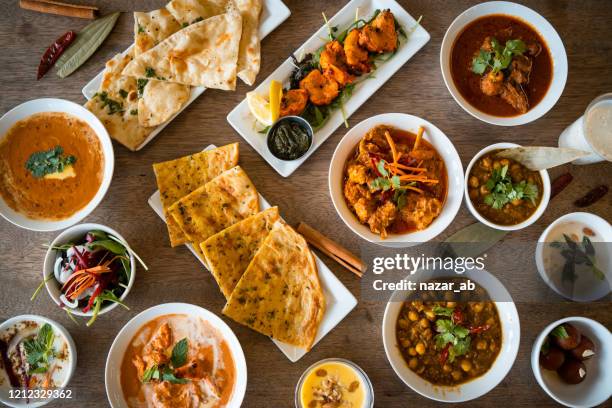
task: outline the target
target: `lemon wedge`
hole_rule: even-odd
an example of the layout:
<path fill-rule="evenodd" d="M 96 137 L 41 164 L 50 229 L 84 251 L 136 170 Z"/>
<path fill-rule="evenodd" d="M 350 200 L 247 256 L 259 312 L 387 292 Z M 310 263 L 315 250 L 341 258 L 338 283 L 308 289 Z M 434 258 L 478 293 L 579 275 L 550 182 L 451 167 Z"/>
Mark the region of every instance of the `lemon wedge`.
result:
<path fill-rule="evenodd" d="M 279 118 L 280 114 L 280 107 L 282 95 L 282 84 L 278 81 L 272 80 L 270 84 L 269 92 L 269 96 L 270 116 L 273 123 Z"/>
<path fill-rule="evenodd" d="M 268 100 L 263 96 L 255 92 L 248 92 L 246 95 L 247 104 L 251 113 L 256 119 L 257 121 L 266 126 L 272 125 L 274 121 L 272 119 L 271 115 L 270 104 Z"/>

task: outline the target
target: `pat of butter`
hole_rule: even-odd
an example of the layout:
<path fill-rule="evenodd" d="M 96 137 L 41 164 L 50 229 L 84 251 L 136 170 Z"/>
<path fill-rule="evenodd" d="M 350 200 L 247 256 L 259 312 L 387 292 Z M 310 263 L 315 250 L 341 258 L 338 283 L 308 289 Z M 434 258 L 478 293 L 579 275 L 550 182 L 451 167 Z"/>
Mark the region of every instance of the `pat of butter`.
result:
<path fill-rule="evenodd" d="M 51 179 L 62 180 L 68 178 L 76 177 L 76 173 L 72 165 L 71 164 L 65 166 L 62 172 L 57 172 L 44 175 L 44 179 Z"/>

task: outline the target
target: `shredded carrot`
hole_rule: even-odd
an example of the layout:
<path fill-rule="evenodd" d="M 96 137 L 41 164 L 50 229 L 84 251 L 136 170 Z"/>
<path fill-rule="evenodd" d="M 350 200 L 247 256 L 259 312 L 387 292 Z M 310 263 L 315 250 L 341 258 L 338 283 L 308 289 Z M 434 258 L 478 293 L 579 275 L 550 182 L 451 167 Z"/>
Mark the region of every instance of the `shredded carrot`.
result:
<path fill-rule="evenodd" d="M 424 192 L 424 191 L 418 188 L 411 186 L 404 186 L 404 188 L 412 190 L 417 192 L 421 194 L 425 193 Z"/>
<path fill-rule="evenodd" d="M 423 160 L 419 161 L 419 163 L 417 164 L 417 168 L 420 168 L 422 166 L 423 162 Z"/>
<path fill-rule="evenodd" d="M 418 149 L 422 136 L 424 132 L 424 127 L 422 126 L 420 126 L 417 133 L 414 145 L 413 146 L 413 151 Z"/>
<path fill-rule="evenodd" d="M 398 157 L 398 155 L 396 147 L 394 142 L 389 132 L 390 131 L 385 131 L 385 136 L 388 143 L 391 149 L 392 154 L 393 158 L 393 163 L 397 163 Z"/>
<path fill-rule="evenodd" d="M 425 172 L 428 170 L 424 168 L 406 166 L 399 163 L 392 163 L 389 165 L 397 168 L 409 171 L 418 172 Z"/>

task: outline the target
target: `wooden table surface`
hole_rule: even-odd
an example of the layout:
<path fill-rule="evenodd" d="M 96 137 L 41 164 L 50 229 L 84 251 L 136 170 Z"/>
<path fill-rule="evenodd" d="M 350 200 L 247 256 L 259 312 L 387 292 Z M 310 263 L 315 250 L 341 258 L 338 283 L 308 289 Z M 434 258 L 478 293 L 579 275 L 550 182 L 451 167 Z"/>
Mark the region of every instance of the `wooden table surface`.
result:
<path fill-rule="evenodd" d="M 196 152 L 211 143 L 219 145 L 241 141 L 241 163 L 268 202 L 278 205 L 289 223 L 304 221 L 356 252 L 366 245 L 337 217 L 328 192 L 327 173 L 333 150 L 345 131 L 341 127 L 291 178 L 281 178 L 227 123 L 225 117 L 249 89 L 240 83 L 235 93 L 208 90 L 172 122 L 155 140 L 137 154 L 115 145 L 115 176 L 104 201 L 85 221 L 102 223 L 118 230 L 149 265 L 149 272 L 139 267 L 135 286 L 127 299 L 131 311 L 118 308 L 99 319 L 92 328 L 73 324 L 44 292 L 33 302 L 28 299 L 40 281 L 44 252 L 42 244 L 50 241 L 57 233 L 36 233 L 20 229 L 0 220 L 0 321 L 23 313 L 37 313 L 60 321 L 71 333 L 78 347 L 78 367 L 70 385 L 76 398 L 48 406 L 99 407 L 108 406 L 104 386 L 105 357 L 116 334 L 131 317 L 153 305 L 173 301 L 195 303 L 220 315 L 224 300 L 211 276 L 185 247 L 170 249 L 165 226 L 146 202 L 156 188 L 151 164 Z M 402 4 L 412 16 L 424 15 L 423 26 L 431 35 L 431 41 L 349 119 L 352 124 L 384 112 L 405 112 L 425 118 L 443 130 L 454 143 L 465 166 L 477 151 L 490 143 L 506 141 L 524 144 L 555 146 L 562 130 L 580 116 L 589 102 L 598 95 L 612 90 L 611 35 L 612 8 L 608 1 L 524 1 L 551 22 L 564 41 L 569 61 L 569 77 L 562 96 L 550 113 L 528 125 L 506 128 L 489 125 L 472 118 L 455 103 L 443 83 L 439 65 L 439 48 L 445 31 L 454 18 L 475 1 L 401 0 Z M 344 357 L 364 367 L 374 385 L 377 407 L 434 406 L 441 405 L 412 392 L 395 374 L 386 359 L 380 334 L 385 302 L 360 302 L 356 309 L 299 362 L 292 364 L 268 339 L 225 318 L 238 337 L 246 355 L 249 378 L 244 407 L 292 407 L 295 385 L 304 368 L 325 357 Z M 86 21 L 20 10 L 15 0 L 0 2 L 0 113 L 34 98 L 56 97 L 84 104 L 81 88 L 102 69 L 105 61 L 131 44 L 133 25 L 131 10 L 152 10 L 164 6 L 164 1 L 96 0 L 103 12 L 125 11 L 111 35 L 90 60 L 68 79 L 60 80 L 52 71 L 42 81 L 35 81 L 36 66 L 47 45 L 69 29 L 82 29 Z M 529 363 L 532 342 L 547 323 L 565 316 L 580 315 L 596 319 L 611 328 L 610 303 L 564 303 L 558 298 L 553 302 L 525 302 L 517 304 L 521 321 L 521 343 L 517 360 L 507 377 L 491 392 L 469 404 L 475 406 L 551 406 L 556 405 L 535 382 Z M 293 15 L 262 43 L 263 62 L 258 82 L 266 77 L 322 24 L 321 11 L 332 17 L 346 2 L 342 1 L 310 0 L 285 0 Z M 510 234 L 506 241 L 534 242 L 546 226 L 562 214 L 575 211 L 572 202 L 594 186 L 610 180 L 611 163 L 586 166 L 567 166 L 552 170 L 552 177 L 568 169 L 576 177 L 572 184 L 554 200 L 539 221 L 527 229 Z M 360 282 L 328 258 L 321 257 L 358 298 Z M 474 221 L 464 205 L 444 236 Z M 610 220 L 612 203 L 609 196 L 587 209 Z M 514 277 L 499 272 L 498 277 L 508 284 Z M 535 265 L 527 272 L 537 282 Z"/>

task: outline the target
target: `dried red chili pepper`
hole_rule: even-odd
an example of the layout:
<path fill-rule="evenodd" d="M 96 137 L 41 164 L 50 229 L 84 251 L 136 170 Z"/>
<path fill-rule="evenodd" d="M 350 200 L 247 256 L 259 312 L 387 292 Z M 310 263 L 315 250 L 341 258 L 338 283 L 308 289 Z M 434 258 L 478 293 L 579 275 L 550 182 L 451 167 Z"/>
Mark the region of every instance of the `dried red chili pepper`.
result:
<path fill-rule="evenodd" d="M 593 204 L 599 200 L 608 193 L 609 189 L 606 185 L 601 185 L 596 187 L 590 191 L 583 197 L 579 199 L 574 202 L 575 206 L 580 207 L 580 208 L 589 206 Z"/>
<path fill-rule="evenodd" d="M 554 179 L 551 185 L 551 194 L 550 199 L 552 199 L 557 195 L 569 185 L 573 179 L 573 176 L 569 173 L 565 173 Z"/>
<path fill-rule="evenodd" d="M 451 343 L 448 343 L 441 352 L 439 358 L 440 364 L 443 365 L 445 364 L 448 358 L 449 354 L 449 350 L 451 346 Z"/>
<path fill-rule="evenodd" d="M 478 334 L 483 332 L 489 330 L 490 326 L 488 325 L 484 325 L 482 326 L 470 327 L 469 330 L 470 334 Z"/>
<path fill-rule="evenodd" d="M 452 316 L 452 323 L 456 325 L 458 325 L 462 323 L 464 319 L 463 313 L 462 313 L 461 309 L 457 308 L 456 307 L 453 311 Z"/>
<path fill-rule="evenodd" d="M 38 69 L 37 76 L 37 80 L 41 79 L 50 69 L 55 63 L 60 56 L 68 47 L 72 43 L 76 37 L 76 32 L 71 30 L 67 32 L 60 37 L 50 46 L 46 50 L 41 59 Z"/>

